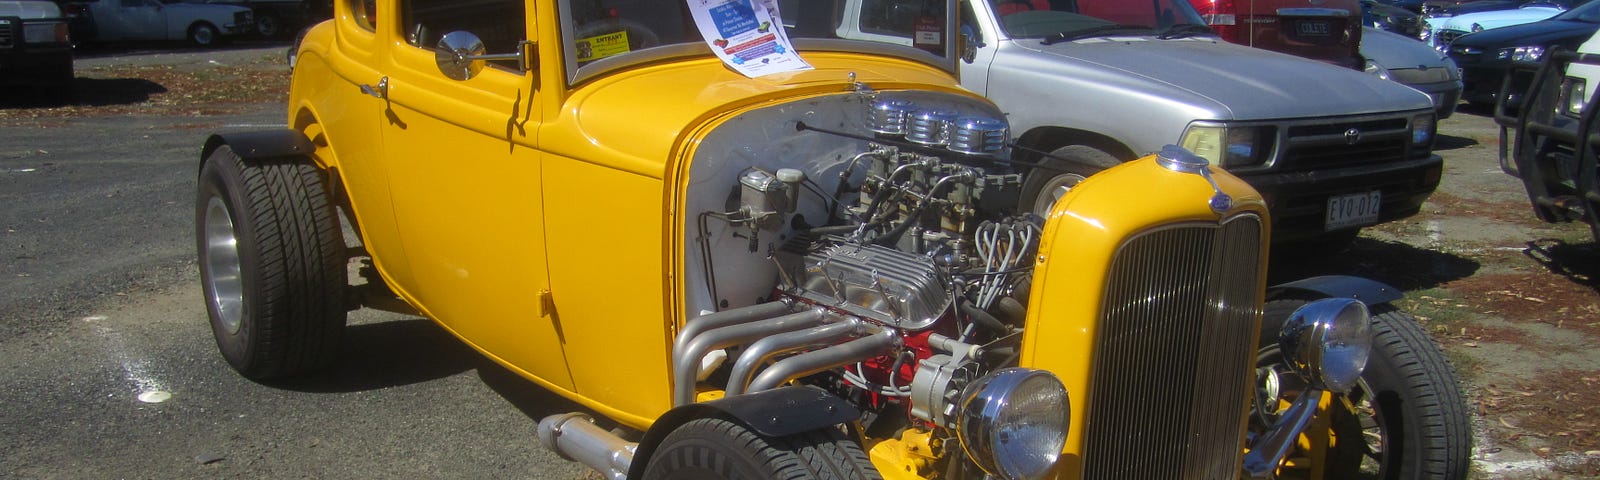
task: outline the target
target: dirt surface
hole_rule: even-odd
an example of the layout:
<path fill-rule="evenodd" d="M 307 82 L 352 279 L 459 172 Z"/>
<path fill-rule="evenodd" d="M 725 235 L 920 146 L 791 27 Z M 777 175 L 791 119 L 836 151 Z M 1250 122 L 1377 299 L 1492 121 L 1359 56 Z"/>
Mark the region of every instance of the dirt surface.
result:
<path fill-rule="evenodd" d="M 1474 413 L 1474 479 L 1539 479 L 1600 478 L 1600 356 L 1600 249 L 1582 224 L 1544 224 L 1534 217 L 1520 181 L 1500 171 L 1497 162 L 1498 130 L 1484 112 L 1465 110 L 1442 122 L 1438 151 L 1447 161 L 1441 187 L 1416 217 L 1367 229 L 1349 251 L 1312 260 L 1277 260 L 1271 270 L 1277 282 L 1321 274 L 1357 274 L 1386 282 L 1407 292 L 1400 306 L 1415 313 L 1450 355 Z M 206 128 L 206 116 L 283 103 L 289 76 L 280 47 L 214 51 L 199 55 L 152 53 L 94 55 L 78 59 L 77 97 L 67 105 L 39 105 L 26 94 L 0 98 L 0 128 L 49 128 L 56 122 L 128 115 L 193 116 L 195 128 Z"/>

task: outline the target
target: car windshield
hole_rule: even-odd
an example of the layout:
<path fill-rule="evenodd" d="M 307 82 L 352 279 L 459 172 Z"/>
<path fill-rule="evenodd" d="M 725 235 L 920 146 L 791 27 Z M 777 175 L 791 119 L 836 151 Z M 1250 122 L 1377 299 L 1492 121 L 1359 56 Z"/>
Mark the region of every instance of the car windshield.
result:
<path fill-rule="evenodd" d="M 1008 36 L 1015 38 L 1040 38 L 1052 43 L 1101 36 L 1126 35 L 1157 35 L 1163 38 L 1173 38 L 1214 34 L 1187 0 L 990 0 L 991 10 Z"/>
<path fill-rule="evenodd" d="M 1600 1 L 1589 1 L 1579 6 L 1578 6 L 1552 17 L 1552 20 L 1566 20 L 1583 22 L 1588 23 L 1600 23 Z"/>
<path fill-rule="evenodd" d="M 948 13 L 953 10 L 953 0 L 565 0 L 560 8 L 569 82 L 578 82 L 611 70 L 672 57 L 708 55 L 712 54 L 694 21 L 692 7 L 735 7 L 747 13 L 752 9 L 778 10 L 783 31 L 803 58 L 806 51 L 850 51 L 897 56 L 929 63 L 954 72 L 955 42 L 950 40 L 954 24 Z M 767 24 L 759 26 L 766 33 Z"/>

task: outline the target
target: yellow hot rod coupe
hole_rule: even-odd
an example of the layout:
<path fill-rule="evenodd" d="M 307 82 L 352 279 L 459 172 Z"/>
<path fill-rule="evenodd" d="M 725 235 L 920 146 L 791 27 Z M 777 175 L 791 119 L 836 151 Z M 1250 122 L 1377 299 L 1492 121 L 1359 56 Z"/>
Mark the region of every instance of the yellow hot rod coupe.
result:
<path fill-rule="evenodd" d="M 544 445 L 611 478 L 1001 478 L 1123 479 L 1344 478 L 1460 478 L 1470 440 L 1454 378 L 1438 349 L 1410 317 L 1386 304 L 1397 291 L 1357 277 L 1324 277 L 1266 287 L 1267 208 L 1250 186 L 1177 146 L 1092 176 L 1066 192 L 1043 219 L 1019 193 L 1027 175 L 1052 171 L 1012 155 L 1005 113 L 957 85 L 956 62 L 969 61 L 952 0 L 336 0 L 334 18 L 306 31 L 295 44 L 287 129 L 214 135 L 204 147 L 199 172 L 196 234 L 209 318 L 222 355 L 244 376 L 262 379 L 304 374 L 333 361 L 348 310 L 362 306 L 402 309 L 425 316 L 498 363 L 588 409 L 541 420 Z M 366 282 L 346 278 L 353 261 Z"/>

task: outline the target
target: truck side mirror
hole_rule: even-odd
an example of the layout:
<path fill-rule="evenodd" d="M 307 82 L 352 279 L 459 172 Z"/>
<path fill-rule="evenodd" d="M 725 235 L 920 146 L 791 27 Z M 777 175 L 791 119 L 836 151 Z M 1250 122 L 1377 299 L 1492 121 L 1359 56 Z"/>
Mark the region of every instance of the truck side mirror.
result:
<path fill-rule="evenodd" d="M 530 70 L 533 43 L 525 40 L 517 43 L 517 52 L 505 54 L 485 54 L 485 47 L 479 37 L 468 31 L 452 31 L 444 35 L 437 44 L 436 55 L 436 62 L 441 71 L 446 77 L 456 80 L 467 80 L 476 76 L 483 68 L 486 61 L 497 60 L 515 60 L 519 71 L 525 72 Z"/>

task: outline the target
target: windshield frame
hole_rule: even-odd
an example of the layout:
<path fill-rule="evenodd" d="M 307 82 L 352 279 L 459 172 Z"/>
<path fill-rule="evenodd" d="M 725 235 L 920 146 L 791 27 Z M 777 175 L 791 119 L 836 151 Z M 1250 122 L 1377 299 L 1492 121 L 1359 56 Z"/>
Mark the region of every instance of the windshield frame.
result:
<path fill-rule="evenodd" d="M 970 3 L 975 15 L 985 15 L 997 29 L 997 34 L 1008 40 L 1044 40 L 1064 34 L 1071 37 L 1074 32 L 1081 32 L 1095 28 L 1116 26 L 1118 22 L 1097 16 L 1062 10 L 1050 10 L 1052 11 L 1081 17 L 1085 20 L 1083 28 L 1034 33 L 1035 32 L 1020 32 L 1009 29 L 992 0 L 962 0 L 966 3 Z M 1211 29 L 1187 0 L 1146 0 L 1169 4 L 1180 11 L 1174 18 L 1176 22 L 1163 26 L 1158 23 L 1147 27 L 1141 25 L 1138 33 L 1133 33 L 1131 28 L 1113 28 L 1104 35 L 1091 35 L 1084 38 L 1126 36 L 1153 37 L 1162 35 L 1177 25 L 1190 24 Z M 1212 32 L 1201 36 L 1214 37 L 1216 33 Z M 1081 2 L 1094 0 L 1078 0 Z M 1053 0 L 1059 2 L 1064 0 Z"/>
<path fill-rule="evenodd" d="M 557 11 L 563 63 L 567 86 L 571 87 L 604 76 L 646 65 L 674 61 L 711 58 L 716 57 L 697 31 L 687 35 L 685 41 L 652 46 L 579 64 L 576 44 L 578 27 L 572 5 L 576 0 L 562 0 L 557 3 Z M 791 43 L 802 59 L 810 52 L 838 52 L 890 57 L 922 63 L 939 69 L 954 76 L 958 74 L 959 51 L 958 0 L 945 0 L 943 56 L 910 45 L 910 38 L 902 45 L 866 39 L 830 38 L 815 38 L 790 35 Z M 844 23 L 859 18 L 859 7 L 864 0 L 838 0 L 844 10 L 839 20 Z M 837 29 L 841 32 L 860 32 L 860 27 L 841 24 Z M 862 37 L 885 37 L 882 35 L 870 34 Z M 789 14 L 784 12 L 787 24 Z M 682 2 L 693 0 L 668 0 Z"/>

